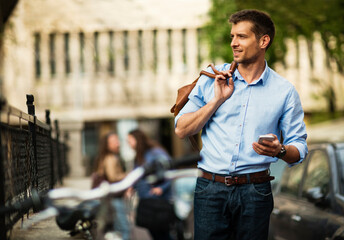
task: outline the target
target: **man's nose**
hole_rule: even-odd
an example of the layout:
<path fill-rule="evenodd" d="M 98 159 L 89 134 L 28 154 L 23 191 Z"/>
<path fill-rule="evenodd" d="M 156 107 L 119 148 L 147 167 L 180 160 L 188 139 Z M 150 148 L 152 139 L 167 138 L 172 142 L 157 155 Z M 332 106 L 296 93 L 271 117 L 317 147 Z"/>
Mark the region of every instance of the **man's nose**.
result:
<path fill-rule="evenodd" d="M 238 44 L 237 40 L 234 36 L 231 41 L 231 46 L 234 47 L 232 46 L 237 46 Z"/>

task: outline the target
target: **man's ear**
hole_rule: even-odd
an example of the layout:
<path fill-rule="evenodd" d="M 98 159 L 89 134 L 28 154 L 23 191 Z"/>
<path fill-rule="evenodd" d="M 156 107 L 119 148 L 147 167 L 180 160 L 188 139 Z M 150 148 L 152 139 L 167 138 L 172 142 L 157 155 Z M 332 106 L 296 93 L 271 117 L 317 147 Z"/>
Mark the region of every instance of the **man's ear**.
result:
<path fill-rule="evenodd" d="M 269 43 L 270 43 L 270 39 L 269 35 L 266 34 L 264 35 L 260 38 L 260 42 L 259 43 L 260 47 L 266 49 Z"/>

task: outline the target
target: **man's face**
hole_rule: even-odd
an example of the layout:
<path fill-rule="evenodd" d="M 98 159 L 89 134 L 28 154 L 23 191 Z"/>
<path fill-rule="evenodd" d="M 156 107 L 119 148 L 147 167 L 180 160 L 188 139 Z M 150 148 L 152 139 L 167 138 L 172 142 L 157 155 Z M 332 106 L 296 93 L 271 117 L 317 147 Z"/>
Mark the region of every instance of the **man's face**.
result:
<path fill-rule="evenodd" d="M 253 26 L 251 22 L 247 21 L 242 21 L 232 25 L 231 34 L 232 41 L 231 42 L 231 48 L 232 46 L 234 60 L 239 63 L 248 64 L 256 61 L 259 55 L 265 53 L 265 49 L 260 48 L 259 43 L 256 38 L 255 34 L 251 30 L 252 26 Z"/>

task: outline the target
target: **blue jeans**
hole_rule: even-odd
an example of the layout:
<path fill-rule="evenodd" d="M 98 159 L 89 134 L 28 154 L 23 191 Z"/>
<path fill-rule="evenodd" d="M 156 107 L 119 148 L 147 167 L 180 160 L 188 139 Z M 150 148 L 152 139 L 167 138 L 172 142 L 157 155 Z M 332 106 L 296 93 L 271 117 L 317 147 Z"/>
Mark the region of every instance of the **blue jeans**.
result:
<path fill-rule="evenodd" d="M 273 206 L 273 199 L 270 182 L 255 184 L 247 184 L 227 186 L 223 183 L 213 181 L 198 177 L 195 191 L 194 204 L 195 236 L 195 240 L 208 240 L 213 239 L 220 240 L 224 239 L 251 240 L 264 240 L 268 239 L 269 221 Z"/>
<path fill-rule="evenodd" d="M 127 210 L 125 202 L 122 198 L 114 198 L 116 199 L 112 199 L 112 206 L 115 210 L 115 214 L 114 227 L 115 230 L 120 232 L 123 240 L 129 240 L 131 232 L 130 231 L 130 225 L 129 220 L 127 216 Z"/>

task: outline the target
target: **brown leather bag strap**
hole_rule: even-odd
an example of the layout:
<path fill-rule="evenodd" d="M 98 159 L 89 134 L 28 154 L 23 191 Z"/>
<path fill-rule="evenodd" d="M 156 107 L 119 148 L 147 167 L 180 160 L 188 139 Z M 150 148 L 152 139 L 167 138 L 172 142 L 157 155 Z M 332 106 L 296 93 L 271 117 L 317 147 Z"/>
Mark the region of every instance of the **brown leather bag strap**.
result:
<path fill-rule="evenodd" d="M 215 78 L 216 75 L 220 75 L 219 74 L 223 75 L 225 74 L 221 72 L 216 69 L 213 63 L 211 63 L 207 66 L 209 67 L 210 66 L 214 72 L 216 74 L 213 74 L 209 73 L 209 75 L 204 73 L 202 73 L 212 78 Z M 231 64 L 230 68 L 229 70 L 233 73 L 237 67 L 237 62 L 233 61 Z M 209 76 L 210 75 L 212 76 Z"/>
<path fill-rule="evenodd" d="M 204 70 L 201 70 L 200 75 L 201 77 L 201 75 L 205 75 L 211 78 L 215 78 L 216 75 L 212 73 L 208 72 Z"/>
<path fill-rule="evenodd" d="M 214 73 L 206 72 L 208 71 L 202 70 L 200 73 L 200 75 L 205 75 L 211 78 L 215 78 L 217 74 L 218 75 L 220 74 L 224 75 L 224 74 L 216 69 L 213 63 L 211 63 L 207 66 L 210 67 L 211 67 Z M 233 73 L 236 67 L 237 67 L 237 63 L 233 61 L 231 65 L 230 71 L 231 69 L 232 71 Z"/>
<path fill-rule="evenodd" d="M 213 65 L 212 63 L 207 66 L 210 67 L 211 67 L 214 72 L 215 73 L 211 73 L 204 70 L 201 70 L 200 75 L 201 77 L 201 75 L 205 75 L 211 78 L 215 78 L 216 76 L 217 75 L 221 73 L 215 68 L 214 63 Z"/>
<path fill-rule="evenodd" d="M 213 63 L 211 63 L 207 66 L 209 67 L 210 66 L 214 72 L 216 76 L 217 75 L 222 73 L 216 69 Z"/>
<path fill-rule="evenodd" d="M 188 139 L 189 139 L 191 144 L 195 151 L 200 152 L 200 149 L 198 144 L 196 138 L 197 135 L 191 135 L 193 136 L 189 136 Z"/>

